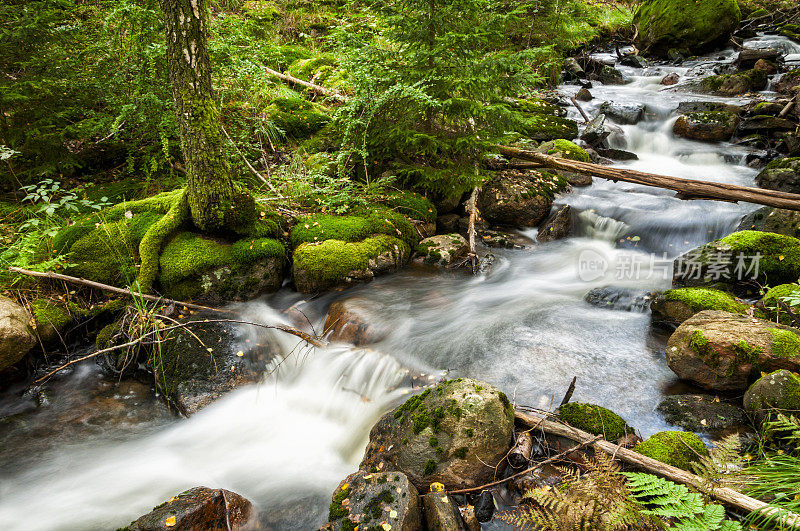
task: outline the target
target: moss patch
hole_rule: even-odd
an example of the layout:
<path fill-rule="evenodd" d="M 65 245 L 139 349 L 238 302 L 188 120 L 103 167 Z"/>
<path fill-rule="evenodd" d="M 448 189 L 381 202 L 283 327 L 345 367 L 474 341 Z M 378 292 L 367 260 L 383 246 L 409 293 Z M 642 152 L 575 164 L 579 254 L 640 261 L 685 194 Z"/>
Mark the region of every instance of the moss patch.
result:
<path fill-rule="evenodd" d="M 785 358 L 791 358 L 800 354 L 800 335 L 790 330 L 773 328 L 769 330 L 773 337 L 772 352 L 775 356 Z"/>
<path fill-rule="evenodd" d="M 341 519 L 349 514 L 349 510 L 343 504 L 344 500 L 349 497 L 351 490 L 349 486 L 346 487 L 338 491 L 334 496 L 329 508 L 328 520 L 332 522 Z"/>
<path fill-rule="evenodd" d="M 330 120 L 322 108 L 318 105 L 298 97 L 290 97 L 288 98 L 279 98 L 273 101 L 266 111 L 267 116 L 288 135 L 297 138 L 302 138 L 321 130 Z"/>
<path fill-rule="evenodd" d="M 344 216 L 338 216 L 326 214 L 316 214 L 300 220 L 291 231 L 290 238 L 293 249 L 304 243 L 315 243 L 327 240 L 338 240 L 346 242 L 357 242 L 377 234 L 384 234 L 401 240 L 411 247 L 415 246 L 418 240 L 416 231 L 408 220 L 401 214 L 383 206 L 375 206 L 356 210 L 352 215 Z"/>
<path fill-rule="evenodd" d="M 655 434 L 646 440 L 636 445 L 634 451 L 669 465 L 686 470 L 689 470 L 691 464 L 703 456 L 709 455 L 707 448 L 701 439 L 695 434 L 690 432 L 670 431 L 663 431 Z"/>
<path fill-rule="evenodd" d="M 603 435 L 607 440 L 614 441 L 625 435 L 634 431 L 622 417 L 607 409 L 593 404 L 575 403 L 571 402 L 559 407 L 557 414 L 560 419 L 577 428 L 596 435 Z"/>
<path fill-rule="evenodd" d="M 551 142 L 548 142 L 540 146 L 540 150 L 544 149 L 544 152 L 549 155 L 556 155 L 560 157 L 583 162 L 590 162 L 590 155 L 582 148 L 568 140 L 562 139 L 557 139 Z"/>
<path fill-rule="evenodd" d="M 739 231 L 717 241 L 728 246 L 739 254 L 755 256 L 758 252 L 761 256 L 759 266 L 760 273 L 766 275 L 771 282 L 792 282 L 797 280 L 800 275 L 800 239 L 778 234 L 755 231 Z"/>
<path fill-rule="evenodd" d="M 531 114 L 524 117 L 524 125 L 521 129 L 520 132 L 532 140 L 543 141 L 547 141 L 559 139 L 572 139 L 578 137 L 578 127 L 575 121 L 560 117 L 541 114 Z"/>
<path fill-rule="evenodd" d="M 386 196 L 382 202 L 392 209 L 410 218 L 426 222 L 435 222 L 437 216 L 437 212 L 436 208 L 430 200 L 423 196 L 417 193 L 409 191 L 396 191 Z"/>
<path fill-rule="evenodd" d="M 703 288 L 680 288 L 676 289 L 667 290 L 663 295 L 666 300 L 678 301 L 684 303 L 696 312 L 704 310 L 718 310 L 741 314 L 745 314 L 749 306 L 739 302 L 730 294 L 719 290 Z"/>

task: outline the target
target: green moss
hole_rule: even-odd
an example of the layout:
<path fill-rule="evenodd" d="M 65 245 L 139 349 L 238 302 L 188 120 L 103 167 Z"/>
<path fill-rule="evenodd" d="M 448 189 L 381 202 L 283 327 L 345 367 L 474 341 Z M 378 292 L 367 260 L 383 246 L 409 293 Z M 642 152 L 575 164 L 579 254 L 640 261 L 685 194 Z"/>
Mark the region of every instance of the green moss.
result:
<path fill-rule="evenodd" d="M 313 243 L 331 239 L 347 242 L 356 242 L 377 234 L 383 234 L 401 239 L 410 247 L 415 246 L 418 240 L 416 231 L 409 221 L 401 214 L 382 206 L 373 206 L 355 210 L 352 215 L 340 216 L 324 214 L 316 214 L 300 220 L 291 231 L 290 239 L 294 249 L 303 243 Z"/>
<path fill-rule="evenodd" d="M 74 322 L 75 319 L 66 306 L 62 304 L 58 304 L 46 299 L 35 299 L 29 306 L 30 310 L 34 317 L 38 326 L 42 326 L 51 325 L 56 331 L 62 331 L 69 325 Z"/>
<path fill-rule="evenodd" d="M 267 116 L 288 135 L 297 138 L 303 138 L 318 131 L 328 123 L 330 119 L 321 106 L 297 97 L 279 98 L 273 101 L 266 111 Z"/>
<path fill-rule="evenodd" d="M 468 452 L 468 447 L 460 447 L 454 451 L 454 456 L 460 459 L 465 459 Z"/>
<path fill-rule="evenodd" d="M 430 200 L 423 196 L 414 192 L 408 191 L 396 191 L 386 196 L 382 201 L 386 205 L 390 208 L 410 218 L 426 222 L 435 222 L 437 216 L 437 212 L 436 208 Z"/>
<path fill-rule="evenodd" d="M 758 253 L 761 257 L 759 263 L 759 275 L 765 275 L 772 283 L 795 282 L 800 276 L 800 239 L 779 234 L 754 231 L 739 231 L 717 241 L 722 244 L 728 246 L 738 254 L 748 256 L 754 256 Z"/>
<path fill-rule="evenodd" d="M 557 105 L 552 104 L 538 98 L 531 98 L 527 99 L 518 99 L 513 102 L 513 107 L 525 113 L 534 114 L 540 114 L 561 117 L 563 117 L 566 113 L 565 109 Z"/>
<path fill-rule="evenodd" d="M 788 157 L 784 158 L 780 158 L 773 160 L 766 165 L 765 170 L 774 169 L 794 169 L 799 162 L 800 164 L 800 157 Z M 798 69 L 798 74 L 800 77 L 800 69 Z"/>
<path fill-rule="evenodd" d="M 329 513 L 328 517 L 329 521 L 335 521 L 341 519 L 349 514 L 349 510 L 341 503 L 350 496 L 351 488 L 348 486 L 336 493 L 329 507 Z"/>
<path fill-rule="evenodd" d="M 800 335 L 790 330 L 783 329 L 771 328 L 770 331 L 773 337 L 772 350 L 773 355 L 783 358 L 791 358 L 800 354 Z"/>
<path fill-rule="evenodd" d="M 467 428 L 465 432 L 468 438 L 469 437 L 473 437 L 474 433 L 473 429 L 471 428 Z"/>
<path fill-rule="evenodd" d="M 557 414 L 560 419 L 577 428 L 596 435 L 603 435 L 607 440 L 614 441 L 629 433 L 633 433 L 633 429 L 620 416 L 605 408 L 591 404 L 569 402 L 558 408 Z"/>
<path fill-rule="evenodd" d="M 741 12 L 736 0 L 704 0 L 700 2 L 691 2 L 687 0 L 644 0 L 634 14 L 634 23 L 639 30 L 644 45 L 662 53 L 671 48 L 688 49 L 695 54 L 705 51 L 708 45 L 724 44 L 728 36 L 726 28 L 734 29 L 741 19 Z"/>
<path fill-rule="evenodd" d="M 384 234 L 380 234 L 354 243 L 338 240 L 329 239 L 317 244 L 305 243 L 296 248 L 293 257 L 296 276 L 300 270 L 306 279 L 306 284 L 316 289 L 324 289 L 334 285 L 346 278 L 354 271 L 363 271 L 369 268 L 370 262 L 383 253 L 391 253 L 398 262 L 405 260 L 410 254 L 410 246 L 401 240 Z"/>
<path fill-rule="evenodd" d="M 708 450 L 702 440 L 695 434 L 690 432 L 670 431 L 663 431 L 655 434 L 646 440 L 636 445 L 634 451 L 669 465 L 689 471 L 690 465 L 701 457 L 708 455 Z"/>
<path fill-rule="evenodd" d="M 437 437 L 433 436 L 432 435 L 429 439 L 429 445 L 434 448 L 438 447 L 439 446 L 439 442 Z"/>
<path fill-rule="evenodd" d="M 680 288 L 665 291 L 663 295 L 666 300 L 677 301 L 684 303 L 696 312 L 704 310 L 718 310 L 741 314 L 745 314 L 750 306 L 737 301 L 732 295 L 719 290 L 703 288 Z"/>
<path fill-rule="evenodd" d="M 432 474 L 436 471 L 437 467 L 437 465 L 436 461 L 432 459 L 428 459 L 425 463 L 424 465 L 423 472 L 423 476 L 427 476 Z"/>
<path fill-rule="evenodd" d="M 561 157 L 582 162 L 589 162 L 590 158 L 588 153 L 582 148 L 568 140 L 561 139 L 557 139 L 551 142 L 553 144 L 551 148 L 547 149 L 546 154 L 551 155 L 560 154 Z"/>
<path fill-rule="evenodd" d="M 733 346 L 735 363 L 729 367 L 729 376 L 733 376 L 738 367 L 744 364 L 749 364 L 755 368 L 758 366 L 759 357 L 762 353 L 761 348 L 750 344 L 746 340 L 741 340 Z"/>
<path fill-rule="evenodd" d="M 553 116 L 536 114 L 532 114 L 525 117 L 524 124 L 520 132 L 527 136 L 530 140 L 545 141 L 560 139 L 572 139 L 578 137 L 578 127 L 575 121 L 564 118 Z"/>
<path fill-rule="evenodd" d="M 97 335 L 95 339 L 95 343 L 97 350 L 102 350 L 111 346 L 111 338 L 121 330 L 121 326 L 119 322 L 114 322 L 103 327 Z"/>
<path fill-rule="evenodd" d="M 133 236 L 126 220 L 104 223 L 79 239 L 70 248 L 70 257 L 74 264 L 66 269 L 67 274 L 111 285 L 128 285 L 136 278 L 137 272 L 135 264 L 138 253 L 137 242 Z"/>
<path fill-rule="evenodd" d="M 394 498 L 389 490 L 385 490 L 370 500 L 364 507 L 363 513 L 371 518 L 364 520 L 365 524 L 373 519 L 380 519 L 384 512 L 382 505 L 383 503 L 390 504 L 394 502 Z"/>

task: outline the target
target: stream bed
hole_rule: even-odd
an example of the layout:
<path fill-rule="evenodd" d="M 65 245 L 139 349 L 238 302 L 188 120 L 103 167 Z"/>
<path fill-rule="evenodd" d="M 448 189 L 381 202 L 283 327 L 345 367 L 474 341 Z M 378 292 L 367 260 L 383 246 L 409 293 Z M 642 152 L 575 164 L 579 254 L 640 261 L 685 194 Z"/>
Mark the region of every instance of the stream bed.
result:
<path fill-rule="evenodd" d="M 254 501 L 267 529 L 315 529 L 325 522 L 331 493 L 341 479 L 358 467 L 373 422 L 413 393 L 417 381 L 468 376 L 496 385 L 517 403 L 549 409 L 559 402 L 572 378 L 578 376 L 573 400 L 597 403 L 619 413 L 644 436 L 670 427 L 654 409 L 662 397 L 682 388 L 664 360 L 665 334 L 651 330 L 649 312 L 600 309 L 583 300 L 590 289 L 614 286 L 644 292 L 668 288 L 672 279 L 671 262 L 679 253 L 731 232 L 756 205 L 677 200 L 670 191 L 595 179 L 594 184 L 557 199 L 580 212 L 577 236 L 524 249 L 492 250 L 496 260 L 488 272 L 476 276 L 413 266 L 401 272 L 346 291 L 307 301 L 289 290 L 238 307 L 244 318 L 264 323 L 289 322 L 285 309 L 301 310 L 319 331 L 329 304 L 339 297 L 360 297 L 373 324 L 386 332 L 386 338 L 368 349 L 336 344 L 326 349 L 299 348 L 295 337 L 274 336 L 286 359 L 276 358 L 262 383 L 238 389 L 186 420 L 173 417 L 144 384 L 107 382 L 91 362 L 58 376 L 41 392 L 23 394 L 14 388 L 0 398 L 0 525 L 5 530 L 97 530 L 119 528 L 182 490 L 201 485 L 232 490 Z M 641 69 L 618 67 L 634 81 L 624 86 L 595 86 L 585 109 L 592 116 L 603 101 L 645 105 L 645 121 L 620 127 L 625 134 L 612 137 L 615 146 L 635 152 L 640 159 L 620 165 L 660 174 L 752 186 L 756 171 L 743 164 L 748 149 L 729 144 L 704 144 L 672 136 L 678 102 L 724 100 L 658 84 L 665 74 L 676 71 L 684 81 L 712 73 L 713 67 L 733 60 L 731 49 L 680 66 L 658 66 Z M 787 53 L 800 53 L 800 47 L 783 38 L 759 36 L 745 46 L 786 48 Z M 579 87 L 564 85 L 561 91 L 572 96 Z M 535 229 L 522 236 L 535 237 Z"/>

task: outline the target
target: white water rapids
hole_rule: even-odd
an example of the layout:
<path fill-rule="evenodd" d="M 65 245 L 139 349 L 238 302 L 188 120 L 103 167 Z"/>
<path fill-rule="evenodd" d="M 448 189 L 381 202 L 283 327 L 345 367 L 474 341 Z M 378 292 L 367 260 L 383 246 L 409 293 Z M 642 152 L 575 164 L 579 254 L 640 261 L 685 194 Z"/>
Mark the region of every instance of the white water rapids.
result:
<path fill-rule="evenodd" d="M 596 179 L 594 185 L 558 199 L 581 211 L 579 236 L 527 249 L 494 251 L 498 259 L 488 273 L 473 278 L 460 273 L 411 269 L 338 294 L 333 294 L 302 304 L 318 327 L 328 304 L 337 297 L 359 296 L 369 301 L 372 321 L 390 332 L 387 338 L 367 351 L 345 345 L 297 351 L 295 337 L 275 336 L 289 358 L 261 384 L 237 389 L 189 419 L 173 419 L 117 436 L 113 424 L 66 440 L 51 431 L 39 436 L 55 438 L 56 444 L 25 450 L 36 436 L 0 439 L 18 450 L 0 457 L 0 527 L 4 530 L 87 530 L 119 528 L 179 492 L 198 485 L 234 490 L 255 502 L 268 529 L 314 529 L 325 522 L 330 495 L 339 481 L 357 468 L 372 424 L 409 394 L 408 372 L 473 377 L 497 385 L 518 403 L 548 408 L 562 396 L 573 375 L 579 378 L 574 400 L 594 402 L 615 410 L 645 435 L 669 428 L 654 408 L 676 379 L 663 360 L 664 337 L 651 333 L 648 314 L 596 308 L 583 301 L 589 289 L 612 285 L 645 291 L 668 288 L 671 276 L 650 255 L 672 259 L 679 253 L 734 230 L 742 215 L 756 207 L 709 201 L 679 201 L 668 191 Z M 616 146 L 636 152 L 640 158 L 624 166 L 661 174 L 750 185 L 756 172 L 742 165 L 747 149 L 727 144 L 705 144 L 674 138 L 671 128 L 679 101 L 714 99 L 668 89 L 657 83 L 672 70 L 689 77 L 709 71 L 707 66 L 730 60 L 732 51 L 680 67 L 652 67 L 645 71 L 622 68 L 635 81 L 625 86 L 596 86 L 592 91 L 596 99 L 585 107 L 592 114 L 603 101 L 646 104 L 647 119 L 639 124 L 622 126 L 625 135 L 614 139 Z M 247 303 L 244 317 L 270 323 L 287 321 L 280 310 L 299 299 L 283 292 L 265 301 Z M 583 265 L 589 258 L 603 265 L 599 273 L 588 275 Z M 81 386 L 81 370 L 64 377 L 66 385 Z M 37 412 L 19 413 L 19 422 L 35 423 Z M 634 279 L 619 276 L 634 267 L 638 272 Z M 62 391 L 55 390 L 51 402 L 55 408 Z"/>

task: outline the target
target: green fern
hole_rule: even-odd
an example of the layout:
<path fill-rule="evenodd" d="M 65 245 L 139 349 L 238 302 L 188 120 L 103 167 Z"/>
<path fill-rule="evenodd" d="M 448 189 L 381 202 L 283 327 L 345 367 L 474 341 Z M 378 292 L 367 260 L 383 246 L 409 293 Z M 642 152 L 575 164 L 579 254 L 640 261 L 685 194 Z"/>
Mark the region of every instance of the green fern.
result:
<path fill-rule="evenodd" d="M 777 415 L 764 424 L 764 435 L 765 439 L 778 439 L 783 443 L 794 447 L 795 449 L 800 450 L 800 419 L 794 416 L 788 416 L 778 412 Z"/>
<path fill-rule="evenodd" d="M 741 479 L 738 473 L 746 463 L 746 458 L 740 453 L 741 443 L 739 434 L 732 434 L 715 443 L 715 447 L 708 454 L 699 458 L 697 462 L 691 464 L 692 471 L 703 479 L 707 485 L 706 490 L 723 485 L 735 488 L 741 487 Z"/>
<path fill-rule="evenodd" d="M 728 531 L 741 530 L 741 524 L 725 519 L 725 511 L 722 506 L 714 504 L 705 505 L 701 494 L 690 492 L 687 487 L 646 473 L 622 473 L 628 480 L 628 487 L 633 499 L 645 506 L 641 513 L 674 520 L 674 528 L 684 531 L 713 531 L 717 530 Z"/>

